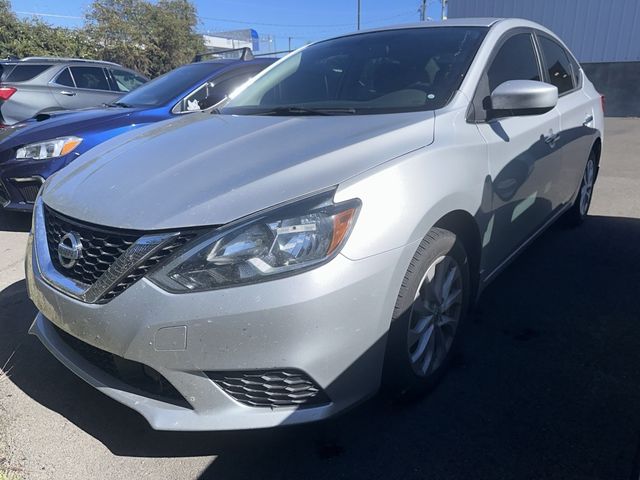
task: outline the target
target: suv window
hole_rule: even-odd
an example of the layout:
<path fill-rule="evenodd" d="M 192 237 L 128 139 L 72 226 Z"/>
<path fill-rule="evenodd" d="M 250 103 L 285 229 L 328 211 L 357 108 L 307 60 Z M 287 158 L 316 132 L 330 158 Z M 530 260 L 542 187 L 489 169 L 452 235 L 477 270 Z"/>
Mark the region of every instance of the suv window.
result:
<path fill-rule="evenodd" d="M 68 68 L 65 68 L 56 78 L 54 81 L 57 84 L 63 86 L 74 87 L 75 89 L 75 84 Z"/>
<path fill-rule="evenodd" d="M 184 98 L 176 108 L 177 113 L 202 110 L 210 107 L 218 103 L 243 84 L 254 76 L 258 72 L 257 71 L 247 71 L 228 77 L 217 80 L 210 80 L 188 96 Z"/>
<path fill-rule="evenodd" d="M 4 63 L 6 64 L 0 63 L 0 82 L 5 82 L 6 78 L 11 72 L 15 65 L 14 64 Z"/>
<path fill-rule="evenodd" d="M 16 65 L 10 73 L 6 77 L 3 81 L 8 82 L 22 82 L 31 80 L 45 71 L 52 67 L 49 65 L 34 65 L 31 64 L 27 65 Z"/>
<path fill-rule="evenodd" d="M 575 86 L 572 68 L 567 54 L 561 46 L 552 40 L 546 37 L 539 37 L 540 44 L 543 54 L 548 75 L 549 82 L 557 87 L 560 94 L 573 90 Z"/>
<path fill-rule="evenodd" d="M 487 72 L 488 83 L 490 92 L 505 81 L 514 80 L 541 80 L 537 58 L 533 46 L 532 35 L 528 33 L 517 34 L 507 40 L 502 46 L 493 60 Z"/>
<path fill-rule="evenodd" d="M 110 69 L 115 84 L 113 90 L 121 92 L 129 92 L 146 83 L 146 80 L 140 76 L 132 72 L 128 71 L 115 69 Z"/>
<path fill-rule="evenodd" d="M 111 90 L 106 76 L 105 75 L 103 68 L 97 67 L 83 67 L 78 66 L 74 67 L 70 67 L 77 88 L 99 90 Z"/>

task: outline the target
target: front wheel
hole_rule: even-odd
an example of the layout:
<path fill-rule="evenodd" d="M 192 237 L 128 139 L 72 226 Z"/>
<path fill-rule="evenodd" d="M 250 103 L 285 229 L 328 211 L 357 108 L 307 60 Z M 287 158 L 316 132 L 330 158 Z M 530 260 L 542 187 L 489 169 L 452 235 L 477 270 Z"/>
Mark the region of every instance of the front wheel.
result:
<path fill-rule="evenodd" d="M 440 228 L 433 228 L 425 237 L 418 248 L 405 275 L 397 300 L 389 333 L 385 362 L 384 386 L 394 394 L 402 393 L 419 394 L 434 386 L 446 369 L 458 337 L 460 326 L 468 310 L 470 295 L 469 265 L 466 252 L 462 244 L 454 233 Z"/>
<path fill-rule="evenodd" d="M 570 226 L 577 226 L 583 223 L 587 215 L 591 203 L 596 176 L 597 169 L 595 152 L 591 151 L 585 168 L 579 189 L 577 198 L 571 208 L 567 211 L 566 218 Z"/>

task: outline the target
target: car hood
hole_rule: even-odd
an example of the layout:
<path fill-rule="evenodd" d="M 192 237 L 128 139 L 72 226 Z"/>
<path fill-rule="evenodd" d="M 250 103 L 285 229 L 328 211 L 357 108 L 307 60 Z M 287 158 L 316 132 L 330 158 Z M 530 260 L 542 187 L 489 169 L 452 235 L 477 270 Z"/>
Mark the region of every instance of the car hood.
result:
<path fill-rule="evenodd" d="M 211 115 L 206 112 L 147 126 L 104 143 L 84 154 L 49 180 L 43 191 L 43 200 L 50 207 L 74 218 L 101 225 L 141 230 L 170 229 L 204 225 L 219 225 L 291 199 L 332 186 L 379 164 L 427 145 L 434 140 L 434 112 L 415 112 L 398 114 L 353 116 L 312 116 L 296 117 Z"/>
<path fill-rule="evenodd" d="M 37 119 L 29 120 L 0 130 L 0 150 L 4 151 L 29 143 L 47 140 L 68 135 L 77 135 L 89 131 L 101 128 L 112 128 L 130 123 L 132 115 L 140 110 L 123 108 L 105 108 L 103 109 L 93 109 L 70 112 L 65 111 L 39 115 Z"/>

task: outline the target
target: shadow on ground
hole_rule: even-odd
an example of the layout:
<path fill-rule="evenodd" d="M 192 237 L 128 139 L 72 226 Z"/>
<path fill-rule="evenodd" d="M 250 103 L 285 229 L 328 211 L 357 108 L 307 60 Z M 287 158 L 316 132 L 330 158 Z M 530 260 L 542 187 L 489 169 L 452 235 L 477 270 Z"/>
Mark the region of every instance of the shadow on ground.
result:
<path fill-rule="evenodd" d="M 0 231 L 17 232 L 29 232 L 31 225 L 31 214 L 28 213 L 4 211 L 0 208 Z"/>
<path fill-rule="evenodd" d="M 332 421 L 309 426 L 246 432 L 182 434 L 152 431 L 141 417 L 92 389 L 55 361 L 26 331 L 36 311 L 26 296 L 24 282 L 19 282 L 0 292 L 0 366 L 13 352 L 11 381 L 36 401 L 57 412 L 102 442 L 116 455 L 148 457 L 218 455 L 201 478 L 228 479 L 333 479 L 337 478 L 522 479 L 532 478 L 585 479 L 589 478 L 628 479 L 635 474 L 640 418 L 640 220 L 608 217 L 591 217 L 583 227 L 571 231 L 556 226 L 542 237 L 488 288 L 469 324 L 451 372 L 431 395 L 411 405 L 395 406 L 377 398 Z"/>

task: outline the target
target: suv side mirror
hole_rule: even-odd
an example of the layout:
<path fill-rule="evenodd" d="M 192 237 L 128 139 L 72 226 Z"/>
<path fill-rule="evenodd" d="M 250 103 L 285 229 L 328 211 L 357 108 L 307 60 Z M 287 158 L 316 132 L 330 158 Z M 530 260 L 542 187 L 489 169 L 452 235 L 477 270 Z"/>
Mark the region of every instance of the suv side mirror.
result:
<path fill-rule="evenodd" d="M 556 86 L 544 82 L 529 80 L 511 80 L 503 83 L 496 87 L 490 96 L 491 102 L 491 117 L 519 116 L 524 115 L 535 115 L 548 112 L 556 106 L 558 98 L 558 90 Z"/>

